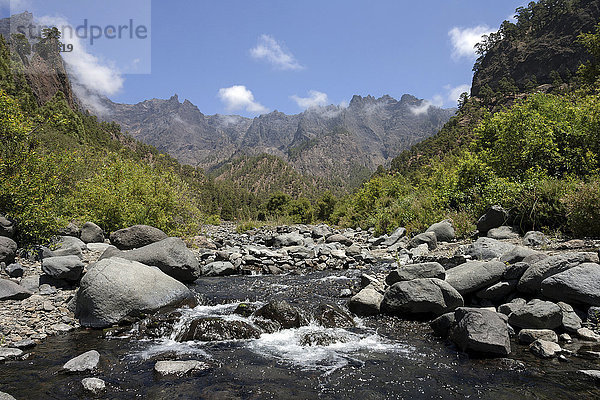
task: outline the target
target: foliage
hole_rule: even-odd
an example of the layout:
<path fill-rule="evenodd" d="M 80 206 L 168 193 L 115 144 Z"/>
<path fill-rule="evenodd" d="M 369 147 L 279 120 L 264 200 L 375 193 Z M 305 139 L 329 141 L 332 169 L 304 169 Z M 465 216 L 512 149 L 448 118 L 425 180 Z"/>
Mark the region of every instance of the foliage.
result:
<path fill-rule="evenodd" d="M 581 237 L 600 237 L 600 180 L 597 179 L 588 184 L 580 183 L 571 191 L 566 194 L 562 199 L 566 213 L 566 218 L 569 229 L 575 234 Z"/>

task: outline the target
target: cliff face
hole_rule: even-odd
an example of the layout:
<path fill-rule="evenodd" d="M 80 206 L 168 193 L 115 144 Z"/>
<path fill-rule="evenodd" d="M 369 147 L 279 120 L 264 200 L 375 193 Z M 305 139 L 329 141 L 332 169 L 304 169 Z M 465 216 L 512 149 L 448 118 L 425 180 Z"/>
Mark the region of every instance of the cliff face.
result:
<path fill-rule="evenodd" d="M 596 25 L 600 20 L 600 3 L 596 0 L 542 0 L 519 10 L 517 24 L 505 22 L 499 32 L 501 39 L 493 40 L 486 52 L 476 63 L 472 87 L 472 96 L 478 96 L 485 85 L 496 91 L 500 86 L 500 82 L 504 77 L 512 80 L 520 91 L 526 90 L 529 85 L 553 83 L 558 73 L 562 80 L 568 81 L 574 76 L 580 64 L 588 60 L 588 55 L 583 47 L 577 43 L 577 36 L 581 33 L 594 31 Z"/>
<path fill-rule="evenodd" d="M 176 95 L 167 100 L 152 99 L 133 105 L 112 103 L 107 99 L 104 105 L 109 111 L 103 118 L 116 121 L 134 137 L 169 153 L 182 162 L 211 170 L 234 158 L 244 155 L 254 156 L 265 153 L 278 156 L 290 163 L 301 173 L 345 182 L 365 178 L 380 165 L 387 163 L 403 150 L 436 133 L 456 110 L 430 107 L 425 111 L 417 112 L 424 102 L 407 94 L 398 101 L 386 95 L 380 98 L 355 96 L 347 108 L 332 106 L 312 108 L 300 114 L 289 115 L 276 111 L 251 119 L 238 116 L 205 115 L 187 100 L 181 103 Z"/>

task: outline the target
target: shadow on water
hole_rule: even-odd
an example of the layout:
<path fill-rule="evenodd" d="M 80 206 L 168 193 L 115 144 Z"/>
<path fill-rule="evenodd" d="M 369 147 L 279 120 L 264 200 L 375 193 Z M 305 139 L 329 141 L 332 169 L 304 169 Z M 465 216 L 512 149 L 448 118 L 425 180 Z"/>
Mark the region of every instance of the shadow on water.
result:
<path fill-rule="evenodd" d="M 536 359 L 515 345 L 517 361 L 508 359 L 476 360 L 459 353 L 450 345 L 432 337 L 426 324 L 383 316 L 373 318 L 358 320 L 358 327 L 349 329 L 325 328 L 315 325 L 263 335 L 258 339 L 221 342 L 176 342 L 167 337 L 159 339 L 127 337 L 104 339 L 99 331 L 81 331 L 50 338 L 32 350 L 26 360 L 0 363 L 0 390 L 12 394 L 16 399 L 68 399 L 93 398 L 83 392 L 80 380 L 91 375 L 106 380 L 108 390 L 98 398 L 125 399 L 410 399 L 545 399 L 600 398 L 600 390 L 594 383 L 583 381 L 576 371 L 590 366 L 573 357 L 569 363 Z M 184 316 L 215 316 L 234 318 L 231 314 L 237 303 L 244 301 L 261 303 L 274 299 L 285 300 L 305 310 L 312 310 L 325 302 L 343 304 L 348 300 L 339 297 L 341 290 L 358 282 L 360 271 L 314 273 L 309 275 L 253 276 L 201 279 L 193 286 L 204 306 L 191 310 L 184 310 Z M 152 372 L 156 360 L 197 359 L 207 362 L 211 368 L 194 376 L 166 378 Z M 70 375 L 61 371 L 61 366 L 71 358 L 94 348 L 101 353 L 101 363 L 95 373 Z M 304 335 L 320 333 L 336 337 L 330 344 L 308 346 L 301 341 Z"/>

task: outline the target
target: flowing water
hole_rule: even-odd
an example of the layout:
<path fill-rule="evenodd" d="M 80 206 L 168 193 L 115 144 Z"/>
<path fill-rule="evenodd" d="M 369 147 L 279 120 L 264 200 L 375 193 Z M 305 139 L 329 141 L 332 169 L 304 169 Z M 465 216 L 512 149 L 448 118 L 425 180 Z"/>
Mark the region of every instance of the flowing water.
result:
<path fill-rule="evenodd" d="M 95 376 L 107 381 L 108 390 L 99 398 L 122 399 L 462 399 L 600 399 L 600 388 L 576 375 L 578 369 L 591 369 L 589 361 L 584 362 L 574 357 L 569 363 L 534 358 L 514 343 L 514 359 L 471 359 L 447 343 L 432 337 L 426 324 L 384 316 L 355 320 L 356 328 L 325 328 L 313 322 L 306 326 L 262 335 L 257 339 L 211 342 L 178 342 L 173 339 L 195 317 L 213 317 L 250 322 L 248 318 L 232 313 L 241 301 L 259 306 L 272 299 L 283 299 L 304 310 L 313 310 L 323 303 L 343 305 L 347 300 L 338 296 L 342 290 L 358 282 L 360 271 L 320 272 L 307 275 L 251 276 L 199 279 L 194 287 L 201 305 L 193 309 L 183 309 L 172 331 L 157 339 L 127 331 L 107 339 L 100 331 L 81 331 L 50 338 L 32 350 L 26 360 L 0 363 L 0 391 L 9 392 L 18 399 L 74 399 L 92 397 L 83 392 L 80 381 L 86 376 Z M 202 360 L 211 366 L 207 371 L 184 377 L 160 377 L 152 371 L 157 360 Z M 101 362 L 96 373 L 72 375 L 61 372 L 61 366 L 71 358 L 94 348 L 101 353 Z M 316 334 L 333 339 L 321 345 L 307 345 L 305 337 Z"/>

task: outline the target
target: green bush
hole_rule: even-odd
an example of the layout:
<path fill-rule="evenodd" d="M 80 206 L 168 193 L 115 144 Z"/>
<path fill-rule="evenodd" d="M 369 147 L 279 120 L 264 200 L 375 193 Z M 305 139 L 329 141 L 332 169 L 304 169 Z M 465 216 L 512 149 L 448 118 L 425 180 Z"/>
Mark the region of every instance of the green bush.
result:
<path fill-rule="evenodd" d="M 565 209 L 566 219 L 569 228 L 573 234 L 579 237 L 600 237 L 600 179 L 587 184 L 581 183 L 576 185 L 575 189 L 565 194 L 562 200 Z"/>

